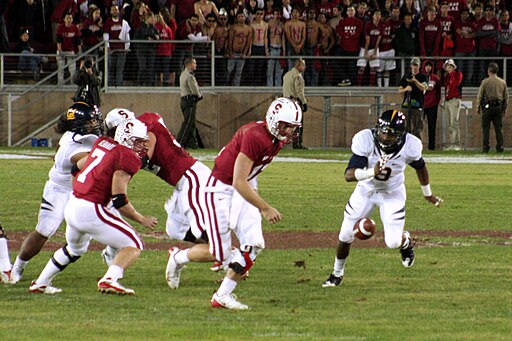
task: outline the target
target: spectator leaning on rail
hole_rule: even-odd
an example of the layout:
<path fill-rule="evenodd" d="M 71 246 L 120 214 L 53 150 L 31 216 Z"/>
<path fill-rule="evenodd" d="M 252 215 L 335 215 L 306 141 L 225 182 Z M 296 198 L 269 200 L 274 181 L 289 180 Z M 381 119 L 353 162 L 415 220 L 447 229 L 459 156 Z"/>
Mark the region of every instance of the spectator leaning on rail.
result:
<path fill-rule="evenodd" d="M 477 114 L 482 114 L 483 146 L 482 153 L 488 153 L 490 148 L 489 143 L 489 137 L 490 123 L 492 122 L 495 130 L 496 138 L 496 150 L 499 154 L 504 151 L 503 146 L 503 118 L 506 114 L 508 102 L 508 94 L 507 85 L 504 80 L 497 76 L 498 70 L 498 65 L 493 62 L 489 64 L 487 71 L 489 77 L 482 81 L 477 98 Z"/>
<path fill-rule="evenodd" d="M 445 94 L 445 98 L 443 108 L 443 114 L 448 117 L 449 143 L 451 144 L 445 149 L 450 150 L 460 150 L 460 140 L 459 117 L 461 102 L 461 92 L 463 75 L 460 71 L 456 71 L 457 67 L 453 59 L 449 59 L 444 63 L 443 68 L 446 72 L 444 76 Z"/>

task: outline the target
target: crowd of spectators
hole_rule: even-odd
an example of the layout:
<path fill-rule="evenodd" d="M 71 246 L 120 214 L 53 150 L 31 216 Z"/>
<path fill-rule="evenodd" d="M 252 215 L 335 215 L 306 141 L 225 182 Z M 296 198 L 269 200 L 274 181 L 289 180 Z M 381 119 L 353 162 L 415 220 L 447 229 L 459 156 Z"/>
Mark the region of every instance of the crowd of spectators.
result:
<path fill-rule="evenodd" d="M 485 2 L 474 0 L 371 0 L 355 2 L 348 0 L 85 0 L 0 0 L 0 10 L 3 15 L 0 25 L 0 48 L 7 53 L 11 43 L 19 43 L 21 32 L 29 32 L 30 40 L 41 43 L 53 43 L 68 50 L 58 49 L 61 58 L 68 57 L 74 52 L 85 51 L 104 39 L 121 39 L 124 35 L 132 40 L 148 40 L 143 44 L 111 44 L 108 49 L 118 57 L 111 62 L 112 74 L 110 78 L 114 85 L 122 85 L 126 54 L 133 55 L 132 67 L 140 71 L 132 76 L 141 85 L 175 85 L 175 73 L 181 71 L 183 59 L 192 54 L 209 53 L 205 41 L 215 41 L 216 55 L 223 57 L 216 59 L 216 85 L 234 85 L 279 86 L 283 72 L 287 70 L 297 56 L 305 56 L 309 66 L 305 75 L 306 85 L 359 85 L 386 86 L 398 84 L 400 64 L 395 62 L 395 57 L 410 58 L 414 56 L 435 60 L 434 72 L 440 74 L 444 60 L 454 58 L 465 76 L 463 86 L 478 86 L 485 75 L 485 68 L 491 60 L 475 61 L 472 57 L 512 57 L 512 24 L 509 17 L 512 1 L 492 0 Z M 186 40 L 194 44 L 182 45 L 160 42 L 170 40 Z M 351 59 L 327 59 L 314 56 L 347 56 Z M 70 42 L 68 32 L 75 32 L 70 25 L 77 29 Z M 198 69 L 209 67 L 198 60 Z M 512 75 L 512 65 L 507 64 L 508 76 Z M 64 19 L 70 14 L 72 19 L 71 25 Z"/>

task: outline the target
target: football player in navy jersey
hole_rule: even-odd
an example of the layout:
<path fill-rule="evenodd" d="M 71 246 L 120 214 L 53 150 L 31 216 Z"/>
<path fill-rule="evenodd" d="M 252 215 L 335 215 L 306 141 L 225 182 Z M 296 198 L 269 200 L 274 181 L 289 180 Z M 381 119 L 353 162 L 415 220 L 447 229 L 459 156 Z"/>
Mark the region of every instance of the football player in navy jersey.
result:
<path fill-rule="evenodd" d="M 422 192 L 426 200 L 438 207 L 443 200 L 432 194 L 430 186 L 428 170 L 422 156 L 422 142 L 415 136 L 405 132 L 405 116 L 402 112 L 395 110 L 389 110 L 382 113 L 375 129 L 365 129 L 357 133 L 353 138 L 351 149 L 353 153 L 345 172 L 345 180 L 349 182 L 358 181 L 357 185 L 345 208 L 334 265 L 334 270 L 323 284 L 323 287 L 332 287 L 340 285 L 343 279 L 346 260 L 349 254 L 351 244 L 354 239 L 354 226 L 360 218 L 370 218 L 374 209 L 378 206 L 384 230 L 385 243 L 390 248 L 399 248 L 403 266 L 408 268 L 414 265 L 414 254 L 413 241 L 409 232 L 404 231 L 406 193 L 404 181 L 405 168 L 408 164 L 415 169 L 420 183 Z"/>
<path fill-rule="evenodd" d="M 57 133 L 64 133 L 59 142 L 59 147 L 54 157 L 54 164 L 49 173 L 49 178 L 45 185 L 36 228 L 26 237 L 21 246 L 20 251 L 13 265 L 9 280 L 9 284 L 16 284 L 21 278 L 24 270 L 30 260 L 38 254 L 48 239 L 54 235 L 64 219 L 64 208 L 72 191 L 72 170 L 78 161 L 89 153 L 98 137 L 103 134 L 103 122 L 101 114 L 96 106 L 90 105 L 84 102 L 75 102 L 60 119 L 57 125 Z"/>

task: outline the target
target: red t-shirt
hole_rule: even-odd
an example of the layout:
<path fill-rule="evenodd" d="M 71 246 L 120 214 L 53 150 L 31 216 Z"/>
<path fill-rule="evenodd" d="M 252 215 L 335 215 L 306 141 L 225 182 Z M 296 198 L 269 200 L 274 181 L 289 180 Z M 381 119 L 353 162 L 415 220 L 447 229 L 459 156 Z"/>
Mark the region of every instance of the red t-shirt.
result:
<path fill-rule="evenodd" d="M 82 170 L 78 174 L 73 183 L 73 192 L 76 197 L 82 199 L 98 204 L 107 205 L 111 199 L 112 195 L 112 182 L 114 173 L 119 169 L 133 176 L 141 168 L 141 161 L 138 155 L 129 148 L 121 145 L 112 139 L 107 137 L 100 137 L 96 142 L 93 147 Z"/>
<path fill-rule="evenodd" d="M 110 16 L 105 22 L 103 26 L 103 32 L 109 34 L 109 41 L 118 40 L 122 29 L 123 20 L 120 18 L 116 21 L 114 21 Z M 111 42 L 110 45 L 110 49 L 115 50 L 124 50 L 125 48 L 125 43 L 121 42 Z"/>
<path fill-rule="evenodd" d="M 501 29 L 500 34 L 500 36 L 506 40 L 510 37 L 512 31 L 511 29 L 512 23 L 508 22 L 506 23 L 500 22 Z M 502 44 L 504 43 L 500 44 L 500 55 L 507 56 L 512 56 L 512 44 Z"/>
<path fill-rule="evenodd" d="M 454 71 L 450 73 L 446 72 L 445 77 L 444 83 L 445 85 L 445 100 L 449 100 L 453 98 L 461 98 L 460 87 L 463 78 L 463 74 L 458 71 Z"/>
<path fill-rule="evenodd" d="M 282 148 L 283 143 L 274 138 L 268 130 L 265 122 L 260 121 L 250 123 L 243 126 L 237 131 L 230 141 L 221 151 L 216 159 L 212 174 L 217 179 L 228 185 L 232 185 L 233 179 L 234 165 L 239 153 L 244 153 L 253 163 L 252 168 L 247 180 L 254 179 L 272 160 Z"/>
<path fill-rule="evenodd" d="M 156 23 L 155 26 L 158 32 L 160 37 L 160 41 L 156 47 L 156 56 L 172 56 L 173 48 L 173 44 L 169 42 L 164 41 L 171 40 L 175 40 L 174 33 L 169 26 L 165 26 L 159 23 Z"/>
<path fill-rule="evenodd" d="M 378 46 L 376 46 L 378 38 L 381 36 L 381 24 L 375 25 L 372 20 L 371 22 L 366 23 L 364 30 L 365 38 L 369 36 L 370 38 L 369 47 L 368 45 L 368 50 L 374 49 Z"/>
<path fill-rule="evenodd" d="M 360 38 L 363 31 L 363 22 L 355 17 L 351 18 L 341 19 L 336 27 L 336 31 L 339 37 L 340 37 L 339 42 L 340 46 L 344 51 L 351 52 L 359 52 L 360 48 Z"/>
<path fill-rule="evenodd" d="M 461 10 L 467 7 L 468 7 L 467 2 L 466 0 L 448 0 L 447 5 L 448 3 L 448 15 L 451 16 L 457 21 L 460 19 L 460 14 Z"/>
<path fill-rule="evenodd" d="M 68 27 L 65 26 L 65 24 L 60 24 L 57 29 L 56 35 L 56 39 L 57 43 L 62 43 L 62 51 L 67 51 L 69 52 L 74 51 L 74 52 L 78 51 L 78 46 L 82 44 L 80 39 L 81 33 L 79 29 L 78 29 L 76 25 L 72 24 Z"/>
<path fill-rule="evenodd" d="M 476 48 L 475 45 L 475 38 L 471 38 L 461 37 L 456 31 L 455 35 L 455 52 L 467 53 L 474 52 Z M 462 32 L 468 34 L 472 33 L 476 33 L 476 28 L 474 23 L 470 21 L 466 21 L 464 24 L 461 20 L 455 24 L 455 30 L 462 30 Z"/>
<path fill-rule="evenodd" d="M 191 17 L 194 13 L 194 4 L 197 0 L 171 0 L 171 4 L 174 4 L 176 7 L 176 20 L 178 24 L 187 19 Z"/>
<path fill-rule="evenodd" d="M 156 138 L 156 142 L 152 158 L 151 157 L 150 164 L 155 164 L 161 167 L 157 175 L 172 186 L 175 186 L 188 169 L 196 162 L 196 159 L 189 155 L 179 144 L 168 130 L 165 125 L 161 116 L 156 113 L 144 113 L 136 118 L 145 124 L 149 132 L 154 134 Z"/>
<path fill-rule="evenodd" d="M 430 21 L 427 19 L 421 20 L 419 24 L 419 30 L 420 52 L 422 56 L 427 56 L 431 55 L 438 56 L 438 54 L 442 29 L 440 21 L 436 18 L 434 21 Z"/>
<path fill-rule="evenodd" d="M 494 31 L 498 32 L 502 30 L 499 22 L 496 17 L 492 17 L 489 21 L 484 17 L 477 22 L 477 29 L 485 33 Z M 488 50 L 497 48 L 497 36 L 487 36 L 479 38 L 479 48 Z"/>
<path fill-rule="evenodd" d="M 380 49 L 379 47 L 380 52 L 383 52 L 388 51 L 394 48 L 393 44 L 395 33 L 395 26 L 393 26 L 392 22 L 388 20 L 388 21 L 381 22 L 381 35 L 382 37 L 380 43 Z"/>

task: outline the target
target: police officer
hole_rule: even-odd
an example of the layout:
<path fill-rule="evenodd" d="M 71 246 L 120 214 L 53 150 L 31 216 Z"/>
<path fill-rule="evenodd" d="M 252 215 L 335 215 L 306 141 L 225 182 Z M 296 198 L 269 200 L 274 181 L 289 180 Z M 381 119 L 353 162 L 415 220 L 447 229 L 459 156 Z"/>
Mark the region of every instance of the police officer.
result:
<path fill-rule="evenodd" d="M 182 147 L 188 149 L 198 149 L 198 139 L 196 129 L 196 122 L 195 115 L 197 106 L 197 102 L 203 99 L 203 97 L 199 90 L 199 86 L 193 73 L 196 69 L 197 65 L 196 60 L 191 57 L 187 57 L 184 62 L 185 67 L 180 76 L 180 83 L 181 101 L 180 106 L 184 119 L 177 138 Z"/>
<path fill-rule="evenodd" d="M 483 113 L 482 114 L 483 146 L 482 153 L 488 153 L 490 148 L 489 143 L 489 135 L 490 125 L 492 121 L 494 127 L 496 136 L 496 151 L 501 154 L 504 150 L 503 145 L 503 117 L 506 114 L 508 102 L 508 91 L 506 83 L 503 79 L 497 76 L 499 69 L 498 65 L 493 62 L 489 64 L 487 71 L 489 77 L 483 80 L 479 89 L 477 100 L 478 105 L 477 114 Z"/>
<path fill-rule="evenodd" d="M 295 60 L 294 67 L 284 75 L 283 80 L 283 97 L 285 97 L 296 100 L 301 106 L 303 112 L 306 112 L 308 108 L 306 99 L 304 91 L 305 87 L 305 83 L 304 79 L 302 75 L 306 67 L 305 60 L 300 58 Z M 302 145 L 303 125 L 302 125 L 299 131 L 299 136 L 297 140 L 293 141 L 293 149 L 309 149 Z"/>

